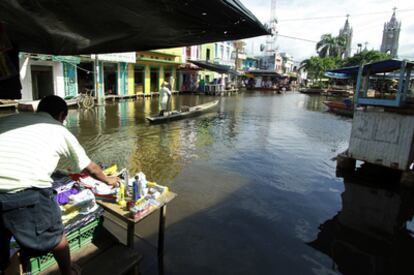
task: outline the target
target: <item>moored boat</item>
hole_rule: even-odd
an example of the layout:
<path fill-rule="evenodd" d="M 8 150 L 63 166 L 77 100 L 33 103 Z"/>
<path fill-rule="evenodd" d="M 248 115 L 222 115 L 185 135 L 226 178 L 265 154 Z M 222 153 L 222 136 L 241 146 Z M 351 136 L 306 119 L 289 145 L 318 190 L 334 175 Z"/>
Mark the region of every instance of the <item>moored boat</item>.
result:
<path fill-rule="evenodd" d="M 347 99 L 343 100 L 345 101 L 324 101 L 323 104 L 327 106 L 330 112 L 332 112 L 336 114 L 349 117 L 353 117 L 354 110 L 353 105 L 351 100 Z"/>
<path fill-rule="evenodd" d="M 306 88 L 304 89 L 300 89 L 299 92 L 302 93 L 307 94 L 311 94 L 318 95 L 323 94 L 327 91 L 325 89 L 317 88 Z"/>
<path fill-rule="evenodd" d="M 183 108 L 182 107 L 180 111 L 174 111 L 168 112 L 163 116 L 151 116 L 145 118 L 151 123 L 159 123 L 166 122 L 174 120 L 177 120 L 202 114 L 202 113 L 211 109 L 217 105 L 219 101 L 220 100 L 217 100 L 203 104 L 194 106 L 193 107 Z"/>
<path fill-rule="evenodd" d="M 326 91 L 327 95 L 332 96 L 349 96 L 353 95 L 353 91 L 352 88 L 348 88 L 347 86 L 343 87 L 336 87 L 335 86 L 328 88 Z"/>

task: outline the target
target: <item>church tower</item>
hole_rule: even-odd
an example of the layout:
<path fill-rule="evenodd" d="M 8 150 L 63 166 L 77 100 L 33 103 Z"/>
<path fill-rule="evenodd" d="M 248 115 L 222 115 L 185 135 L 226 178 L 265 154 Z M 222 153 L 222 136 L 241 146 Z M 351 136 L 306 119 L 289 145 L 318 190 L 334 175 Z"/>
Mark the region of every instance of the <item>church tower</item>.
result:
<path fill-rule="evenodd" d="M 401 22 L 398 22 L 395 14 L 396 8 L 392 9 L 394 10 L 390 21 L 389 22 L 384 24 L 384 26 L 382 42 L 380 51 L 384 53 L 389 53 L 393 58 L 397 57 L 398 53 L 399 43 L 399 38 L 401 27 Z"/>
<path fill-rule="evenodd" d="M 351 55 L 351 47 L 353 31 L 349 24 L 349 15 L 347 15 L 347 18 L 344 26 L 341 30 L 340 28 L 339 36 L 342 37 L 344 37 L 346 42 L 345 45 L 344 58 L 350 57 Z"/>

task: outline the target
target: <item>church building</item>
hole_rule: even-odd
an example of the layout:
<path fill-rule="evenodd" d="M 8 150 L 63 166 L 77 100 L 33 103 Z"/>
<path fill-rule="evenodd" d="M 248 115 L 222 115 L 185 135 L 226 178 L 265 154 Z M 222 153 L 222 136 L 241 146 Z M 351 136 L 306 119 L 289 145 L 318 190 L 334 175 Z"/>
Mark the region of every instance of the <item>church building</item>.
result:
<path fill-rule="evenodd" d="M 349 21 L 349 15 L 347 15 L 347 18 L 344 27 L 341 29 L 340 30 L 339 35 L 340 37 L 344 37 L 346 42 L 345 47 L 344 56 L 342 57 L 346 58 L 351 56 L 351 46 L 352 40 L 353 30 L 350 26 Z"/>
<path fill-rule="evenodd" d="M 390 54 L 395 59 L 398 55 L 399 42 L 399 38 L 401 27 L 401 22 L 397 21 L 395 13 L 396 8 L 395 7 L 391 18 L 390 21 L 385 23 L 384 25 L 382 42 L 380 50 L 381 52 Z"/>

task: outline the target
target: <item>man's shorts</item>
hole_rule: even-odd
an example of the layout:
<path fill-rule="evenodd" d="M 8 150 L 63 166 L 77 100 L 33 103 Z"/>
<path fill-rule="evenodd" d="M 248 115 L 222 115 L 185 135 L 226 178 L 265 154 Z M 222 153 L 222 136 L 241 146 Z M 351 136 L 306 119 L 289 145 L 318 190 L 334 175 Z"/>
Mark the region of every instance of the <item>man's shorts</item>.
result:
<path fill-rule="evenodd" d="M 53 189 L 28 189 L 23 191 L 15 193 L 0 193 L 0 257 L 0 270 L 3 268 L 7 260 L 5 254 L 8 255 L 10 238 L 13 235 L 20 247 L 32 255 L 43 254 L 50 251 L 60 242 L 64 232 L 64 228 L 61 219 L 61 211 L 54 199 Z"/>

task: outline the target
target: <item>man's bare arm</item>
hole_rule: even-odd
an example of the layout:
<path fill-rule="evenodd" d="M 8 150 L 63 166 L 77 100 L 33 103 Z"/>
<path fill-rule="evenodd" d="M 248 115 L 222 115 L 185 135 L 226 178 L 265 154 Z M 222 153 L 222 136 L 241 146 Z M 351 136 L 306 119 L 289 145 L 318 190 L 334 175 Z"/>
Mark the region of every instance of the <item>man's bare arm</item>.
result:
<path fill-rule="evenodd" d="M 100 167 L 100 166 L 93 162 L 91 162 L 84 170 L 88 172 L 88 174 L 94 178 L 107 184 L 113 186 L 117 186 L 120 180 L 118 177 L 114 176 L 106 176 L 103 172 L 103 171 Z"/>

